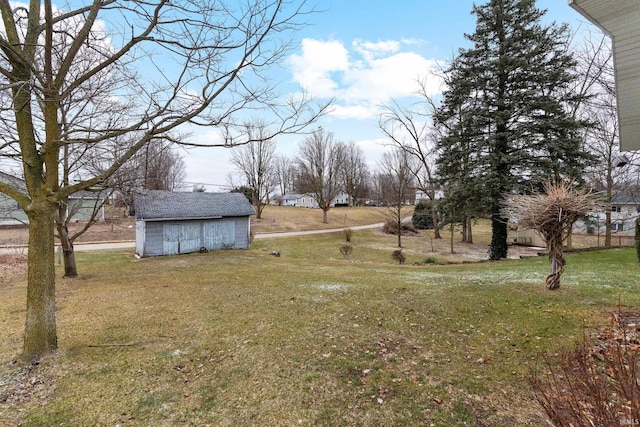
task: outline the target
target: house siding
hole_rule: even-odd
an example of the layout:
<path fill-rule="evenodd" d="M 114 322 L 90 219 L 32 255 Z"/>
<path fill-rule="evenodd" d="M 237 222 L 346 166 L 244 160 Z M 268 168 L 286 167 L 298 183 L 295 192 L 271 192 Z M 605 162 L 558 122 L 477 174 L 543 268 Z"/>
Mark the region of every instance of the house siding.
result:
<path fill-rule="evenodd" d="M 26 214 L 23 210 L 18 207 L 17 202 L 8 196 L 0 193 L 0 225 L 9 225 L 26 224 L 29 222 Z"/>
<path fill-rule="evenodd" d="M 98 210 L 95 216 L 95 221 L 104 221 L 104 206 L 101 206 L 102 201 L 95 199 L 68 199 L 67 211 L 71 220 L 80 221 L 90 221 L 96 209 Z"/>
<path fill-rule="evenodd" d="M 136 226 L 135 231 L 136 237 L 135 242 L 136 253 L 140 255 L 140 256 L 144 256 L 145 252 L 146 232 L 146 222 L 139 220 L 135 222 Z"/>

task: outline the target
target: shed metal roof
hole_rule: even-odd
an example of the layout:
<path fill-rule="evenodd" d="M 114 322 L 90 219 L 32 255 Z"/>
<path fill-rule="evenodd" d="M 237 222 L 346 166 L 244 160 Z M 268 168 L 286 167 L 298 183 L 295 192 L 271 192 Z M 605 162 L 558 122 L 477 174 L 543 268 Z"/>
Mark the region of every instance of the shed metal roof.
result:
<path fill-rule="evenodd" d="M 615 74 L 616 78 L 616 93 L 619 119 L 620 145 L 621 150 L 626 151 L 640 150 L 640 0 L 570 0 L 568 4 L 612 37 L 613 45 Z"/>
<path fill-rule="evenodd" d="M 201 219 L 225 217 L 237 217 L 254 215 L 255 211 L 243 193 L 218 193 L 196 192 L 175 192 L 154 190 L 134 195 L 134 203 L 136 215 L 136 219 L 147 220 L 162 220 Z"/>

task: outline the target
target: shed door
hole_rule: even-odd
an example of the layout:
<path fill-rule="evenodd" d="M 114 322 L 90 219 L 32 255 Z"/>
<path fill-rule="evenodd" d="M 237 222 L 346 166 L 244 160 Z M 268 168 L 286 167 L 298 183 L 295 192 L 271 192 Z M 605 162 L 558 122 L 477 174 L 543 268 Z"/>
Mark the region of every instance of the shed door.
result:
<path fill-rule="evenodd" d="M 210 250 L 223 249 L 229 249 L 235 247 L 235 224 L 232 220 L 228 221 L 217 221 L 207 222 L 203 224 L 204 230 L 204 243 L 206 248 Z"/>
<path fill-rule="evenodd" d="M 201 248 L 200 235 L 201 223 L 183 223 L 179 224 L 165 224 L 163 230 L 163 250 L 164 255 L 172 255 L 196 252 Z"/>
<path fill-rule="evenodd" d="M 196 222 L 197 223 L 185 223 L 180 225 L 180 230 L 179 253 L 188 253 L 197 252 L 201 247 L 200 236 L 201 224 Z"/>
<path fill-rule="evenodd" d="M 179 254 L 180 244 L 179 240 L 180 238 L 180 224 L 164 224 L 163 231 L 163 255 L 174 255 Z"/>

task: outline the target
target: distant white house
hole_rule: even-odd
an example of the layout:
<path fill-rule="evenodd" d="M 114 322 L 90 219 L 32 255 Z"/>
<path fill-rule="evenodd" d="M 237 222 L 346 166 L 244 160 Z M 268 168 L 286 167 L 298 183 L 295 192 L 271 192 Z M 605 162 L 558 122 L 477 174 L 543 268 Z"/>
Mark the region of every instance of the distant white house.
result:
<path fill-rule="evenodd" d="M 618 194 L 613 197 L 611 204 L 611 220 L 612 232 L 622 235 L 635 235 L 635 221 L 640 215 L 640 195 Z M 578 221 L 574 226 L 574 232 L 593 234 L 601 234 L 605 233 L 605 216 L 606 218 L 605 207 L 590 213 L 587 221 Z"/>
<path fill-rule="evenodd" d="M 313 208 L 317 208 L 318 204 L 311 194 L 301 194 L 291 193 L 289 194 L 285 194 L 282 198 L 283 202 L 283 206 L 292 206 Z"/>
<path fill-rule="evenodd" d="M 67 204 L 67 215 L 69 215 L 71 220 L 80 221 L 88 221 L 92 219 L 95 221 L 105 221 L 105 202 L 110 194 L 110 190 L 92 191 L 81 190 L 69 196 Z"/>
<path fill-rule="evenodd" d="M 26 213 L 19 207 L 17 202 L 8 196 L 0 192 L 0 225 L 9 225 L 24 224 L 28 223 L 28 219 Z M 26 193 L 26 185 L 23 180 L 3 172 L 0 172 L 0 182 L 8 183 L 20 189 Z"/>
<path fill-rule="evenodd" d="M 293 193 L 289 194 L 285 194 L 282 198 L 283 206 L 292 206 L 312 208 L 319 208 L 318 203 L 312 194 L 307 193 L 303 194 L 296 194 Z M 331 207 L 340 206 L 347 206 L 349 201 L 349 196 L 344 192 L 340 192 L 332 201 L 330 205 Z"/>
<path fill-rule="evenodd" d="M 431 200 L 428 196 L 423 190 L 417 189 L 415 193 L 415 203 L 416 205 L 421 202 L 431 202 Z M 444 197 L 444 193 L 440 190 L 436 190 L 435 195 L 436 200 L 442 199 Z"/>

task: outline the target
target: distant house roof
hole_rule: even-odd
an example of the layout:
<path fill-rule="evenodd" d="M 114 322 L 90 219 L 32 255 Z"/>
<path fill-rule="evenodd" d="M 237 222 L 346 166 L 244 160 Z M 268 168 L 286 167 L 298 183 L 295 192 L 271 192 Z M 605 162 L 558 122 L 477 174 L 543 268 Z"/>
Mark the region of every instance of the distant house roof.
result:
<path fill-rule="evenodd" d="M 618 193 L 612 197 L 611 204 L 614 205 L 640 205 L 640 197 L 636 195 L 624 193 Z"/>
<path fill-rule="evenodd" d="M 97 191 L 81 190 L 74 193 L 69 196 L 70 199 L 90 199 L 94 200 L 96 199 L 103 200 L 109 196 L 110 190 L 106 189 L 105 190 Z M 4 182 L 12 185 L 21 190 L 26 191 L 26 185 L 25 181 L 21 178 L 0 171 L 0 182 Z"/>
<path fill-rule="evenodd" d="M 70 195 L 69 198 L 72 199 L 96 200 L 96 199 L 100 200 L 104 200 L 109 196 L 110 190 L 92 191 L 84 190 L 80 190 Z"/>
<path fill-rule="evenodd" d="M 302 197 L 303 196 L 299 194 L 289 193 L 291 194 L 286 194 L 283 196 L 283 200 L 296 200 Z"/>
<path fill-rule="evenodd" d="M 134 195 L 135 219 L 148 220 L 167 220 L 200 219 L 247 216 L 254 215 L 255 211 L 243 193 L 218 193 L 196 192 L 175 192 L 155 190 Z"/>

